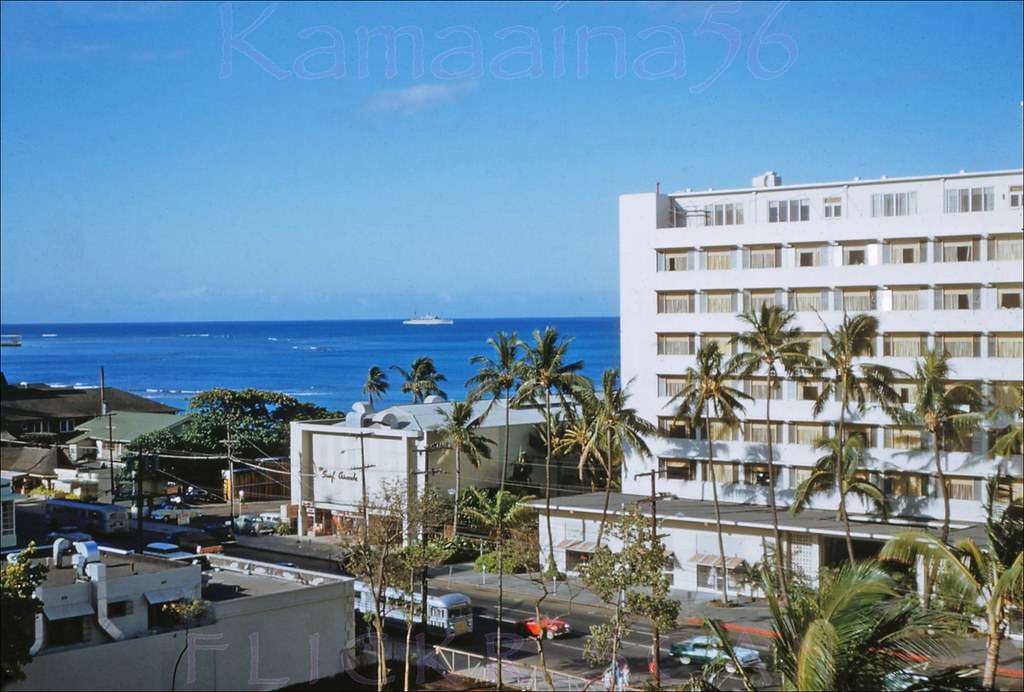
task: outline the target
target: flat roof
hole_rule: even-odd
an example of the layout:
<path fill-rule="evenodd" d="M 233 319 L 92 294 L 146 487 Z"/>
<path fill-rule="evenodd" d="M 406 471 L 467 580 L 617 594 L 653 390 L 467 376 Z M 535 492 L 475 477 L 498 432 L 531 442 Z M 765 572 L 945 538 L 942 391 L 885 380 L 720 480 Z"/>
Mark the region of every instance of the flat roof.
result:
<path fill-rule="evenodd" d="M 845 524 L 836 519 L 836 511 L 813 509 L 804 510 L 795 515 L 780 507 L 779 516 L 779 527 L 781 531 L 841 537 L 845 536 Z M 941 522 L 896 517 L 889 521 L 867 518 L 851 517 L 851 537 L 884 541 L 907 529 L 912 528 L 938 533 Z M 707 500 L 673 498 L 659 499 L 656 506 L 659 520 L 683 524 L 714 525 L 716 521 L 714 502 Z M 769 506 L 762 505 L 719 502 L 722 526 L 769 530 L 773 528 Z M 604 492 L 551 498 L 551 509 L 564 512 L 601 513 L 604 503 Z M 609 515 L 618 515 L 622 508 L 638 505 L 643 513 L 650 517 L 649 496 L 634 494 L 612 493 L 609 502 Z M 978 541 L 984 541 L 984 526 L 979 523 L 953 521 L 951 525 L 950 540 L 968 537 Z M 541 510 L 544 506 L 544 500 L 537 500 L 528 504 Z"/>
<path fill-rule="evenodd" d="M 308 588 L 353 579 L 340 574 L 334 574 L 223 555 L 207 554 L 211 569 L 203 572 L 204 576 L 209 578 L 203 590 L 204 599 L 214 602 L 230 601 L 238 598 L 262 596 Z"/>
<path fill-rule="evenodd" d="M 144 555 L 131 553 L 122 554 L 101 549 L 99 553 L 100 562 L 106 565 L 107 579 L 116 579 L 139 574 L 152 573 L 189 567 L 189 563 L 182 563 Z M 33 559 L 33 563 L 48 566 L 48 571 L 42 587 L 58 587 L 73 584 L 76 580 L 76 570 L 71 565 L 73 553 L 65 556 L 65 566 L 59 568 L 54 565 L 52 557 L 52 549 L 39 549 Z"/>

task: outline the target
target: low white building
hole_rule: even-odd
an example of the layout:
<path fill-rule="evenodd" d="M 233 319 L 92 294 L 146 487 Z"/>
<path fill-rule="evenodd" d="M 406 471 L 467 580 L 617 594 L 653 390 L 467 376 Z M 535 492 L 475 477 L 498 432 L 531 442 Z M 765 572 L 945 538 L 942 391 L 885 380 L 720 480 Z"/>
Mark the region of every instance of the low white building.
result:
<path fill-rule="evenodd" d="M 0 551 L 15 547 L 17 543 L 16 523 L 15 502 L 25 496 L 13 492 L 10 478 L 0 478 Z"/>
<path fill-rule="evenodd" d="M 455 453 L 441 447 L 436 428 L 444 423 L 443 411 L 450 411 L 451 402 L 436 400 L 423 404 L 394 406 L 375 413 L 364 403 L 357 403 L 343 422 L 303 422 L 291 424 L 291 502 L 300 506 L 299 534 L 343 532 L 359 514 L 362 499 L 364 464 L 367 493 L 372 497 L 387 482 L 404 482 L 413 494 L 422 491 L 425 469 L 431 470 L 427 482 L 432 488 L 455 494 Z M 543 446 L 533 450 L 529 440 L 532 429 L 545 420 L 543 407 L 510 408 L 509 465 L 507 482 L 513 482 L 518 489 L 540 497 L 544 492 Z M 477 432 L 491 440 L 490 457 L 475 467 L 462 455 L 462 487 L 496 487 L 499 483 L 505 433 L 505 400 L 476 402 L 474 416 L 484 416 Z M 575 460 L 552 461 L 552 495 L 577 493 L 590 488 L 580 483 Z"/>
<path fill-rule="evenodd" d="M 32 662 L 25 667 L 25 680 L 7 686 L 12 690 L 170 690 L 173 679 L 178 690 L 273 689 L 333 676 L 348 669 L 354 638 L 353 581 L 349 578 L 215 555 L 207 556 L 211 569 L 204 571 L 197 565 L 108 550 L 89 542 L 75 544 L 72 556 L 40 558 L 49 568 L 45 582 L 35 591 L 44 608 L 37 617 Z M 202 600 L 204 613 L 188 631 L 185 656 L 186 632 L 162 606 L 180 600 Z"/>

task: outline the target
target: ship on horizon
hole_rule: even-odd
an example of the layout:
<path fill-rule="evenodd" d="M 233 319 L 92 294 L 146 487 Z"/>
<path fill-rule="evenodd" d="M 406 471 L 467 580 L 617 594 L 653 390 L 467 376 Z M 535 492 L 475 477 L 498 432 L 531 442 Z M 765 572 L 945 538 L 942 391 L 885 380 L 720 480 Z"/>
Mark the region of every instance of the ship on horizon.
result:
<path fill-rule="evenodd" d="M 406 325 L 452 325 L 454 320 L 442 318 L 432 313 L 426 313 L 421 316 L 415 316 L 411 319 L 405 320 L 402 323 Z"/>

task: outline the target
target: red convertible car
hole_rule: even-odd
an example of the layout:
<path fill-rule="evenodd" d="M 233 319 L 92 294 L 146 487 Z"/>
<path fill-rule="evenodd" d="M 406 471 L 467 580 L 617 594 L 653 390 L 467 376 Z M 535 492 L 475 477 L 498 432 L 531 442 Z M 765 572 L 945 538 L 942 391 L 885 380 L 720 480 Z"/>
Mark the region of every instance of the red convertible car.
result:
<path fill-rule="evenodd" d="M 517 622 L 517 628 L 520 633 L 535 637 L 541 636 L 542 632 L 546 638 L 551 639 L 557 636 L 561 636 L 571 633 L 571 626 L 566 622 L 560 619 L 554 619 L 542 618 L 539 624 L 536 617 L 531 617 Z"/>

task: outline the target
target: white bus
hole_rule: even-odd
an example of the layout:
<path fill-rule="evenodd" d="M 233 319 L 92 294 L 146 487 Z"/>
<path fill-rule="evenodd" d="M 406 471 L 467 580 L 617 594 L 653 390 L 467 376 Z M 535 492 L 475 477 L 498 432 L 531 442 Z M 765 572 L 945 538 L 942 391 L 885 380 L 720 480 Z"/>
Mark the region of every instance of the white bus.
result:
<path fill-rule="evenodd" d="M 471 598 L 458 592 L 440 595 L 427 595 L 427 626 L 430 633 L 438 635 L 462 636 L 473 632 L 473 614 Z M 402 590 L 388 587 L 385 592 L 385 620 L 391 624 L 405 624 L 411 601 L 413 612 L 413 623 L 418 624 L 421 619 L 421 595 L 417 592 L 410 596 Z M 374 594 L 369 584 L 357 580 L 354 585 L 355 591 L 355 607 L 358 612 L 364 614 L 373 612 Z"/>
<path fill-rule="evenodd" d="M 128 532 L 130 526 L 128 513 L 124 506 L 56 499 L 48 499 L 46 507 L 46 517 L 51 527 L 74 525 L 91 534 L 111 534 Z"/>

